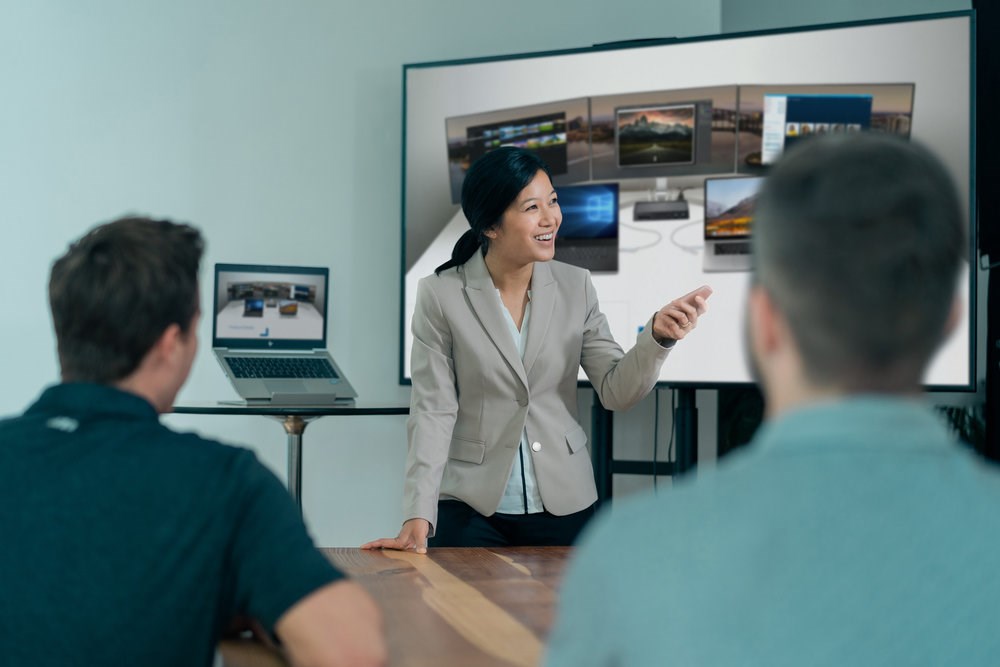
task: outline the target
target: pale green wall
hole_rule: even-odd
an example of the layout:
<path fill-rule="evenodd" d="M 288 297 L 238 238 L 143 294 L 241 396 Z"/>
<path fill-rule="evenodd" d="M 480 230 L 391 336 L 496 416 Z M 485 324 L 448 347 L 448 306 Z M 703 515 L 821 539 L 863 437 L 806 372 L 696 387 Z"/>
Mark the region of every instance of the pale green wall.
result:
<path fill-rule="evenodd" d="M 130 210 L 186 220 L 201 226 L 210 241 L 205 266 L 221 261 L 315 264 L 331 267 L 332 349 L 366 400 L 383 403 L 407 403 L 409 390 L 398 386 L 399 220 L 401 69 L 403 63 L 566 48 L 632 38 L 691 35 L 863 18 L 965 7 L 957 2 L 741 2 L 734 0 L 622 0 L 616 4 L 515 0 L 500 4 L 471 0 L 389 0 L 370 2 L 230 0 L 141 3 L 118 0 L 21 2 L 0 0 L 0 184 L 0 301 L 4 306 L 0 329 L 0 415 L 20 411 L 44 385 L 57 380 L 54 340 L 45 303 L 45 283 L 50 262 L 89 226 Z M 405 439 L 402 418 L 326 418 L 307 427 L 304 460 L 305 512 L 321 545 L 351 545 L 397 528 Z M 171 424 L 253 447 L 264 461 L 284 477 L 284 437 L 279 424 L 259 418 L 167 418 Z M 616 453 L 622 458 L 648 458 L 652 450 L 652 397 L 629 414 L 615 417 Z M 210 352 L 202 348 L 182 400 L 204 400 L 235 397 Z M 698 392 L 703 446 L 714 439 L 714 393 Z M 619 476 L 615 493 L 649 484 L 644 478 Z M 206 319 L 198 331 L 205 346 L 212 330 Z M 661 456 L 670 423 L 661 418 Z"/>
<path fill-rule="evenodd" d="M 734 32 L 872 19 L 969 9 L 972 3 L 966 0 L 745 0 L 721 0 L 721 26 L 723 32 Z"/>
<path fill-rule="evenodd" d="M 203 277 L 210 282 L 211 264 L 221 261 L 322 265 L 331 267 L 331 348 L 368 402 L 407 403 L 409 390 L 398 386 L 401 80 L 403 63 L 575 47 L 629 38 L 716 33 L 721 21 L 718 1 L 622 0 L 614 4 L 540 0 L 385 0 L 371 2 L 228 0 L 139 3 L 126 0 L 3 2 L 0 13 L 0 229 L 0 302 L 4 303 L 0 338 L 0 415 L 19 411 L 58 374 L 44 285 L 50 262 L 89 226 L 131 210 L 199 224 L 210 242 Z M 307 429 L 304 479 L 306 515 L 321 545 L 350 545 L 397 530 L 406 440 L 402 418 L 321 419 Z M 259 418 L 168 418 L 169 423 L 251 446 L 283 477 L 284 437 L 279 424 Z M 203 346 L 182 400 L 236 398 L 207 348 L 211 327 L 206 317 L 199 330 Z M 210 304 L 210 284 L 204 284 L 202 297 Z"/>

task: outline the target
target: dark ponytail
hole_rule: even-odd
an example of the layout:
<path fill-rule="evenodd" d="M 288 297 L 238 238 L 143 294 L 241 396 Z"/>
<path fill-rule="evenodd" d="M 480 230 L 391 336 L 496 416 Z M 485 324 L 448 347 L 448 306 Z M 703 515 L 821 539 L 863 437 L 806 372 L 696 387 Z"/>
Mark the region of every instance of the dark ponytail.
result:
<path fill-rule="evenodd" d="M 551 176 L 547 165 L 534 153 L 524 149 L 506 146 L 490 151 L 475 161 L 466 174 L 462 188 L 462 208 L 470 227 L 455 244 L 450 260 L 435 269 L 436 275 L 452 267 L 463 265 L 480 249 L 485 256 L 490 242 L 484 233 L 499 225 L 506 210 L 540 170 Z"/>
<path fill-rule="evenodd" d="M 435 274 L 439 274 L 443 271 L 453 267 L 462 265 L 469 260 L 482 245 L 482 240 L 472 228 L 462 234 L 452 250 L 451 259 L 439 266 L 435 270 Z"/>

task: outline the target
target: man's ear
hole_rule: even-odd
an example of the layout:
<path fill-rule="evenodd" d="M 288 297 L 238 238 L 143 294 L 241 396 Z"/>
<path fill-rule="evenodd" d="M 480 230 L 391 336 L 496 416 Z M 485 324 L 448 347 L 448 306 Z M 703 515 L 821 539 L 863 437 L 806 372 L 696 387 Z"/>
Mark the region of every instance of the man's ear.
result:
<path fill-rule="evenodd" d="M 964 306 L 957 294 L 952 303 L 942 334 L 942 340 L 947 340 L 957 327 L 962 315 L 964 311 Z"/>
<path fill-rule="evenodd" d="M 151 359 L 158 363 L 173 362 L 180 349 L 182 333 L 178 324 L 172 323 L 164 330 L 154 344 L 150 351 L 150 355 Z"/>
<path fill-rule="evenodd" d="M 779 318 L 772 299 L 768 293 L 759 285 L 754 285 L 750 290 L 748 297 L 748 311 L 751 339 L 758 355 L 766 355 L 774 351 L 779 342 Z"/>

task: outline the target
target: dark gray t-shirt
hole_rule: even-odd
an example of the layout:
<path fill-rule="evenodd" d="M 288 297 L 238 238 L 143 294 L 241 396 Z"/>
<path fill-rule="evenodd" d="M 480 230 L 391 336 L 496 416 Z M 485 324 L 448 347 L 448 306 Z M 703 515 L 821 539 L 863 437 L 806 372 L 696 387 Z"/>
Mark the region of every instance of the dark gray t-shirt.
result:
<path fill-rule="evenodd" d="M 138 396 L 103 385 L 63 384 L 51 387 L 20 417 L 0 421 L 0 641 L 4 665 L 210 665 L 219 636 L 236 615 L 250 615 L 271 629 L 283 613 L 309 593 L 343 576 L 316 550 L 283 484 L 248 451 L 165 428 L 150 404 Z"/>

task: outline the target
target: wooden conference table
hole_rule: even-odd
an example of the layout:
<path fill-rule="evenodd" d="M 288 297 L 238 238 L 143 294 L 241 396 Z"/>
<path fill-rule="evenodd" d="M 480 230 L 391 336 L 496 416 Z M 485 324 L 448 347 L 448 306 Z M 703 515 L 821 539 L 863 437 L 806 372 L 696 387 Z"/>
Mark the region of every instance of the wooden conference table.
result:
<path fill-rule="evenodd" d="M 354 548 L 330 548 L 321 550 L 333 563 L 361 584 L 377 601 L 384 616 L 391 667 L 525 667 L 538 665 L 555 615 L 558 590 L 571 549 L 567 547 L 514 547 L 506 548 L 450 548 L 430 549 L 427 555 L 388 551 L 365 551 Z M 250 650 L 236 642 L 222 642 L 221 651 L 227 667 L 262 667 L 281 663 L 276 656 Z"/>

